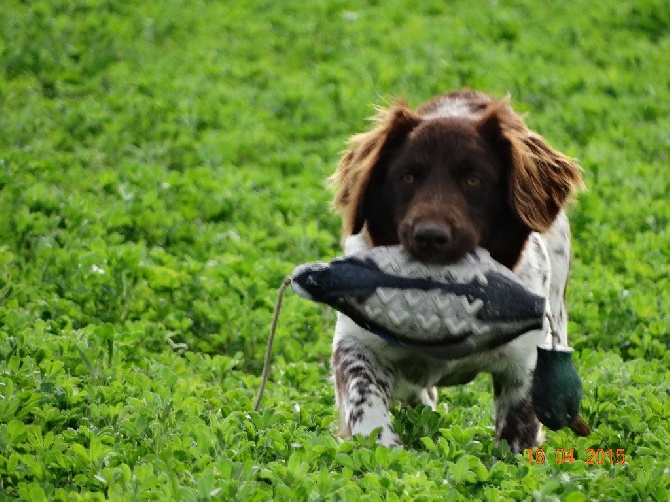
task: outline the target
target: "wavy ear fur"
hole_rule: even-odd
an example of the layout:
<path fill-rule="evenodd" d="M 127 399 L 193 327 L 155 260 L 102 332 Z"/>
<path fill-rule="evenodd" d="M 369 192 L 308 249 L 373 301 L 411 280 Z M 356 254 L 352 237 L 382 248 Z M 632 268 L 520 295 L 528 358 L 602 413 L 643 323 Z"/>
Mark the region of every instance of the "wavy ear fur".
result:
<path fill-rule="evenodd" d="M 562 207 L 570 200 L 574 193 L 583 185 L 580 167 L 568 157 L 549 146 L 542 137 L 528 128 L 520 117 L 510 108 L 507 99 L 492 103 L 481 119 L 479 126 L 481 131 L 490 133 L 495 131 L 507 145 L 510 157 L 509 188 L 509 201 L 522 221 L 532 230 L 543 232 L 551 226 Z"/>
<path fill-rule="evenodd" d="M 350 149 L 346 151 L 330 181 L 337 186 L 333 206 L 343 214 L 342 238 L 360 232 L 366 220 L 366 199 L 374 172 L 378 170 L 385 159 L 386 153 L 403 141 L 409 132 L 421 122 L 421 117 L 411 111 L 405 102 L 399 101 L 387 109 L 379 108 L 376 116 L 372 119 L 375 125 L 370 131 L 352 136 L 349 141 Z"/>

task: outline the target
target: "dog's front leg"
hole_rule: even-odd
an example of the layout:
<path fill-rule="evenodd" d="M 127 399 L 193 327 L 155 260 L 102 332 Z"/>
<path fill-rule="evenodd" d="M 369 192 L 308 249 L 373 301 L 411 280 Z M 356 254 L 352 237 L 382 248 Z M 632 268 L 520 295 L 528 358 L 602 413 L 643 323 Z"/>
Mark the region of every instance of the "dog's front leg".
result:
<path fill-rule="evenodd" d="M 530 391 L 532 379 L 532 370 L 519 374 L 509 372 L 493 374 L 496 441 L 506 440 L 514 453 L 521 453 L 524 449 L 538 446 L 541 441 L 541 425 L 534 411 Z"/>
<path fill-rule="evenodd" d="M 331 363 L 335 379 L 336 399 L 340 424 L 340 436 L 349 437 L 357 433 L 367 437 L 377 428 L 381 428 L 377 442 L 383 445 L 391 446 L 403 444 L 393 428 L 388 410 L 395 379 L 395 372 L 384 365 L 374 353 L 356 340 L 335 339 Z"/>

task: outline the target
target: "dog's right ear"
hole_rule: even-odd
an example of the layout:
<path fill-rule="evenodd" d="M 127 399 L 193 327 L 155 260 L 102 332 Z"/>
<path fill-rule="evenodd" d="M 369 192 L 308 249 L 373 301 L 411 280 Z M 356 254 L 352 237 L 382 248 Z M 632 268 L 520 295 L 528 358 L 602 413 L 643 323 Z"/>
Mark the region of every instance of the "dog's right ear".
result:
<path fill-rule="evenodd" d="M 370 200 L 376 182 L 384 179 L 383 172 L 387 163 L 389 154 L 403 142 L 408 134 L 422 121 L 421 117 L 410 110 L 405 102 L 400 101 L 387 109 L 379 108 L 376 116 L 372 119 L 375 125 L 370 131 L 352 136 L 349 141 L 350 147 L 344 155 L 330 180 L 337 186 L 333 206 L 342 213 L 343 220 L 342 229 L 342 238 L 360 232 L 369 218 Z"/>
<path fill-rule="evenodd" d="M 550 228 L 559 212 L 582 185 L 581 168 L 573 160 L 551 147 L 544 138 L 529 129 L 520 117 L 509 108 L 508 100 L 500 100 L 490 105 L 480 120 L 479 127 L 481 132 L 493 138 L 505 149 L 509 158 L 509 202 L 522 222 L 533 231 L 543 232 Z"/>

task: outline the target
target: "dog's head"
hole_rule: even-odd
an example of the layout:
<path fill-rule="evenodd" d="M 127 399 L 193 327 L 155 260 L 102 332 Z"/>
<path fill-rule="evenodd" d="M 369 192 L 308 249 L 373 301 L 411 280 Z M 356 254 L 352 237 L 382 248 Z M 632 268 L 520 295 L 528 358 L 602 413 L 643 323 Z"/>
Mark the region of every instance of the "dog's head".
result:
<path fill-rule="evenodd" d="M 520 117 L 512 111 L 506 100 L 489 99 L 468 113 L 441 116 L 435 113 L 413 112 L 402 102 L 380 112 L 371 131 L 352 137 L 352 146 L 342 159 L 334 177 L 339 187 L 333 204 L 343 212 L 343 236 L 358 233 L 365 226 L 374 245 L 401 244 L 418 260 L 446 263 L 457 260 L 476 246 L 486 247 L 494 258 L 512 268 L 529 233 L 548 229 L 572 193 L 581 183 L 580 168 L 568 158 L 550 147 L 543 138 L 528 129 Z"/>

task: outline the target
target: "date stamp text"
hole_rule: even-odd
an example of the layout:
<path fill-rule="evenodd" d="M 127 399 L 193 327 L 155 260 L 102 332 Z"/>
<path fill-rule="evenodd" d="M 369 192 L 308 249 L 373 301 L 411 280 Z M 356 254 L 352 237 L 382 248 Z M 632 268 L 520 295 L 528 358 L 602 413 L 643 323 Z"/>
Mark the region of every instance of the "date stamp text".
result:
<path fill-rule="evenodd" d="M 542 448 L 525 449 L 524 452 L 530 464 L 543 464 L 547 462 L 552 462 L 558 465 L 566 463 L 574 463 L 576 459 L 574 448 L 567 449 L 559 448 L 555 450 L 553 455 L 550 455 Z M 584 460 L 587 465 L 603 465 L 608 464 L 613 465 L 617 464 L 620 465 L 625 463 L 627 458 L 624 448 L 609 449 L 599 448 L 587 448 L 585 451 L 585 456 Z"/>

